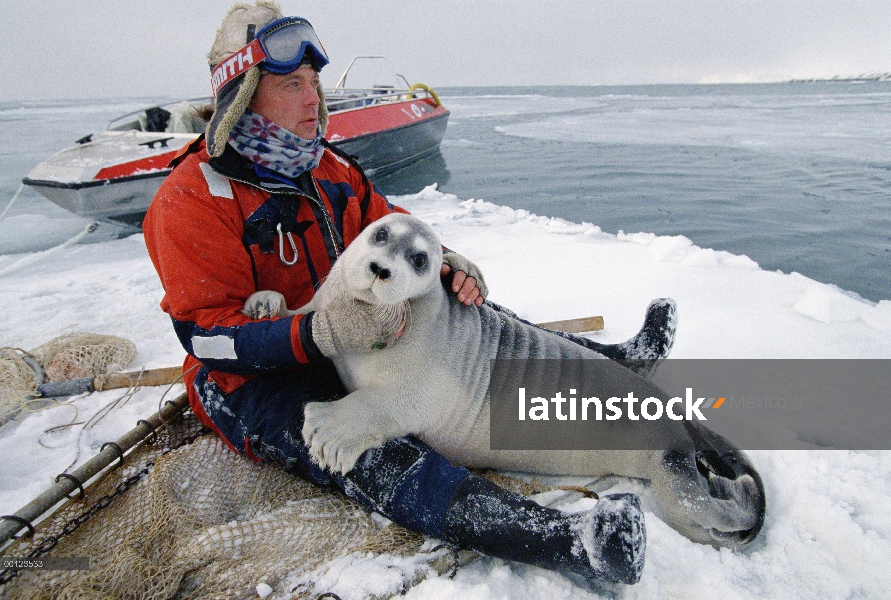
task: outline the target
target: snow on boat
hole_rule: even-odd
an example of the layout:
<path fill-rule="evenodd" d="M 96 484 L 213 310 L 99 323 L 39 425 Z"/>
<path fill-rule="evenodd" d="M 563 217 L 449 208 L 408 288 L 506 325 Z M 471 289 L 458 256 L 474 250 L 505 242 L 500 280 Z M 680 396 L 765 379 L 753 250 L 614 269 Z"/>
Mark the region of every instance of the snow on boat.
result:
<path fill-rule="evenodd" d="M 56 204 L 80 216 L 93 219 L 108 219 L 133 225 L 140 224 L 151 200 L 170 170 L 167 165 L 177 152 L 204 131 L 206 124 L 199 114 L 212 101 L 205 98 L 152 107 L 122 116 L 110 122 L 106 130 L 77 140 L 75 145 L 56 154 L 33 168 L 22 181 Z M 368 172 L 387 171 L 403 166 L 438 148 L 446 128 L 449 114 L 433 91 L 423 84 L 409 85 L 402 75 L 395 75 L 404 85 L 345 88 L 347 75 L 357 59 L 382 57 L 355 57 L 333 90 L 326 90 L 326 100 L 330 115 L 326 138 L 334 145 L 355 157 Z"/>

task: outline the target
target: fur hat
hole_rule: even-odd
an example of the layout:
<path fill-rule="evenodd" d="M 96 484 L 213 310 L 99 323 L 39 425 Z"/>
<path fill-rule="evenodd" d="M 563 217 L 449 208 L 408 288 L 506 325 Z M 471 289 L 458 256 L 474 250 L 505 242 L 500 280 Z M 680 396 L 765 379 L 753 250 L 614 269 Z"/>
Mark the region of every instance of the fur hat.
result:
<path fill-rule="evenodd" d="M 256 0 L 255 6 L 239 3 L 233 6 L 223 20 L 207 58 L 211 70 L 228 57 L 253 40 L 255 33 L 268 24 L 283 17 L 280 7 L 272 0 Z M 261 68 L 253 67 L 218 90 L 213 114 L 207 126 L 206 133 L 207 152 L 212 156 L 219 156 L 223 153 L 229 134 L 248 106 L 254 94 L 261 75 Z M 327 127 L 328 113 L 321 84 L 317 88 L 320 97 L 319 112 L 319 123 L 323 135 Z"/>

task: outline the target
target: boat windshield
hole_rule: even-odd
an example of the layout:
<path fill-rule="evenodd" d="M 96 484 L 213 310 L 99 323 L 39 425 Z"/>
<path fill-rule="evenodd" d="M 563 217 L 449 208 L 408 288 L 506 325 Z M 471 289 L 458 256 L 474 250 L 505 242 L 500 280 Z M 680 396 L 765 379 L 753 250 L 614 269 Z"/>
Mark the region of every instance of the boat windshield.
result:
<path fill-rule="evenodd" d="M 206 127 L 206 121 L 202 116 L 206 109 L 212 109 L 213 104 L 211 98 L 200 98 L 151 107 L 122 116 L 109 123 L 108 130 L 117 131 L 124 131 L 133 130 L 147 132 L 158 132 L 196 134 L 203 132 Z"/>

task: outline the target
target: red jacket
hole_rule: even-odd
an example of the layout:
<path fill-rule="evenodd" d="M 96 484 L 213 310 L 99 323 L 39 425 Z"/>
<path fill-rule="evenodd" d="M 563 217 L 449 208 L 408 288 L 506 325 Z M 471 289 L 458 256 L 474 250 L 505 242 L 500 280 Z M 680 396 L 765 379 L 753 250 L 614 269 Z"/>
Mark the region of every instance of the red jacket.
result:
<path fill-rule="evenodd" d="M 308 302 L 338 256 L 368 224 L 392 212 L 405 210 L 390 205 L 349 158 L 327 147 L 317 168 L 292 182 L 266 169 L 256 168 L 229 146 L 221 157 L 210 159 L 202 140 L 174 161 L 175 167 L 154 197 L 143 223 L 146 246 L 166 292 L 160 307 L 171 316 L 177 335 L 189 355 L 184 363 L 186 385 L 194 412 L 204 424 L 214 429 L 198 400 L 194 388 L 195 366 L 203 363 L 211 370 L 210 378 L 229 394 L 256 375 L 295 368 L 323 358 L 312 341 L 305 315 L 254 321 L 241 313 L 245 300 L 258 290 L 275 290 L 284 295 L 288 308 L 295 309 Z M 286 233 L 290 232 L 298 257 L 292 266 L 285 265 L 280 256 L 291 262 L 294 253 Z"/>

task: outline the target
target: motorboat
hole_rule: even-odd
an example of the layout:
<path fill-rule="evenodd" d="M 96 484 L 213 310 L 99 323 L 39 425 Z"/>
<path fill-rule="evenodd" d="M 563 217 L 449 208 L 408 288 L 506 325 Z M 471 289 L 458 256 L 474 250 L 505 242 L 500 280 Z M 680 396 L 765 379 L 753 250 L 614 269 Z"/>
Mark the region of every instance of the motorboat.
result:
<path fill-rule="evenodd" d="M 209 97 L 154 106 L 114 119 L 104 131 L 86 136 L 33 168 L 22 181 L 56 204 L 82 217 L 139 225 L 154 195 L 169 172 L 168 164 L 180 149 L 194 140 L 205 130 L 206 122 L 202 117 L 212 105 Z M 387 60 L 378 56 L 355 57 L 334 88 L 326 91 L 329 120 L 326 137 L 331 144 L 353 156 L 369 174 L 394 170 L 436 150 L 444 136 L 449 114 L 434 91 L 423 84 L 412 84 L 389 68 L 396 79 L 396 84 L 353 88 L 346 87 L 347 77 L 357 61 L 364 59 Z"/>

